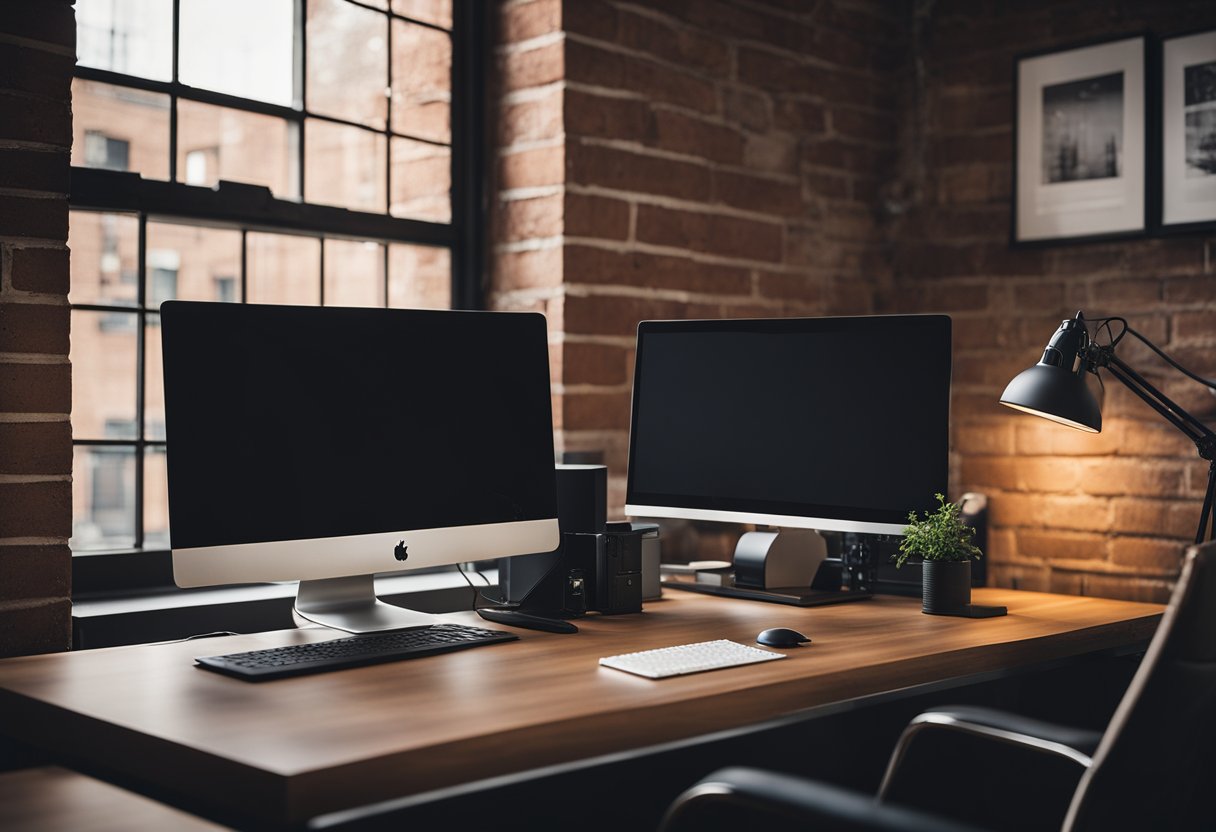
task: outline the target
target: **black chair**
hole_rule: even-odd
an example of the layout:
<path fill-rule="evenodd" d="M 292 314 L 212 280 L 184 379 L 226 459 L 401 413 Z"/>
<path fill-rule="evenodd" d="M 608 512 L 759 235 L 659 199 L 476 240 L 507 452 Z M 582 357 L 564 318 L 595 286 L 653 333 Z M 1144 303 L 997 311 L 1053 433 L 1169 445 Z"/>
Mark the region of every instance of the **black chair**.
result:
<path fill-rule="evenodd" d="M 1216 829 L 1216 563 L 1216 541 L 1188 549 L 1176 588 L 1150 646 L 1107 728 L 1101 733 L 1061 727 L 989 709 L 967 707 L 949 708 L 920 714 L 902 733 L 876 797 L 786 775 L 746 768 L 729 768 L 713 773 L 682 794 L 667 811 L 662 832 L 723 829 L 882 830 L 934 830 L 1051 828 L 1065 831 Z M 931 760 L 936 772 L 966 771 L 1013 760 L 1002 780 L 1006 793 L 981 800 L 984 817 L 970 811 L 948 814 L 953 801 L 949 777 L 936 776 L 936 785 L 947 793 L 944 798 L 925 800 L 914 759 Z M 1039 810 L 1037 822 L 1026 823 L 1027 809 Z"/>

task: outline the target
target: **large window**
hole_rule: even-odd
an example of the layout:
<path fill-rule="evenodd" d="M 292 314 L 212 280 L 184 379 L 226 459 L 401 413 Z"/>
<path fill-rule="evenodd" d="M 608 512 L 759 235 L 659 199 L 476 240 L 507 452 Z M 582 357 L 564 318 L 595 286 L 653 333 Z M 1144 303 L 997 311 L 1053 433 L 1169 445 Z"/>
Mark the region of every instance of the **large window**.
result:
<path fill-rule="evenodd" d="M 71 264 L 74 472 L 73 552 L 162 551 L 168 546 L 165 440 L 158 309 L 164 300 L 447 308 L 480 306 L 479 24 L 475 0 L 77 0 L 78 64 L 73 89 Z"/>

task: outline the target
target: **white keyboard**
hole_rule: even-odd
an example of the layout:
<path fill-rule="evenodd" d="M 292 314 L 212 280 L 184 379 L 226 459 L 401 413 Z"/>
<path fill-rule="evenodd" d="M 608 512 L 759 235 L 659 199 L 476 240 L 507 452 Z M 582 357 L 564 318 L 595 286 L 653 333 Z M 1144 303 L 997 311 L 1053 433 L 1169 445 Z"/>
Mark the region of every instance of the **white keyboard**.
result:
<path fill-rule="evenodd" d="M 601 658 L 598 663 L 603 666 L 655 679 L 787 658 L 784 654 L 758 649 L 727 640 L 710 641 Z"/>

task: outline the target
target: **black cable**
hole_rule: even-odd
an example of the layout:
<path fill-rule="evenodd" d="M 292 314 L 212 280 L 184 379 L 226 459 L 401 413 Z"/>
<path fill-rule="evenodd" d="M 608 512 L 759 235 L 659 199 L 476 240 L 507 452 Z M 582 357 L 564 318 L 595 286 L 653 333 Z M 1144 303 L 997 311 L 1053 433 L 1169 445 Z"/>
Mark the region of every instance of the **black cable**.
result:
<path fill-rule="evenodd" d="M 477 609 L 477 600 L 480 592 L 465 572 L 463 564 L 458 562 L 456 565 L 458 571 L 473 592 L 473 597 L 471 610 L 476 611 Z"/>
<path fill-rule="evenodd" d="M 497 606 L 504 604 L 506 600 L 490 598 L 482 591 L 476 587 L 466 573 L 461 563 L 457 563 L 456 566 L 461 575 L 474 593 L 473 602 L 471 609 L 474 611 L 478 610 L 477 603 L 478 597 L 491 604 Z M 474 570 L 478 576 L 482 578 L 487 587 L 492 586 L 487 577 L 479 570 Z"/>
<path fill-rule="evenodd" d="M 1181 366 L 1181 365 L 1140 333 L 1134 329 L 1127 327 L 1126 331 L 1133 335 L 1141 341 L 1160 357 L 1173 367 L 1194 380 L 1210 388 L 1216 389 L 1216 381 L 1206 379 Z"/>

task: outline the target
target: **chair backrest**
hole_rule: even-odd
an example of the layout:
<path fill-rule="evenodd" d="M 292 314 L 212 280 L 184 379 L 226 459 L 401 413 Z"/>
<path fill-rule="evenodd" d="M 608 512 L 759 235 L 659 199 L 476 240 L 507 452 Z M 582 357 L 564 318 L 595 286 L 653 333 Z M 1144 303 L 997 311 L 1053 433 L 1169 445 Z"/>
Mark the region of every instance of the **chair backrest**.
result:
<path fill-rule="evenodd" d="M 1079 783 L 1063 827 L 1066 832 L 1120 829 L 1216 829 L 1216 541 L 1188 549 L 1178 582 L 1162 620 L 1142 662 L 1107 729 L 1090 767 Z"/>

